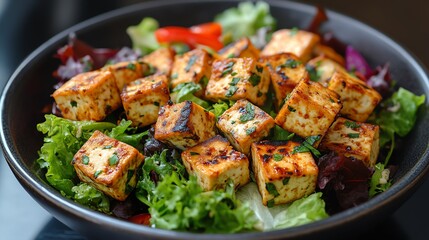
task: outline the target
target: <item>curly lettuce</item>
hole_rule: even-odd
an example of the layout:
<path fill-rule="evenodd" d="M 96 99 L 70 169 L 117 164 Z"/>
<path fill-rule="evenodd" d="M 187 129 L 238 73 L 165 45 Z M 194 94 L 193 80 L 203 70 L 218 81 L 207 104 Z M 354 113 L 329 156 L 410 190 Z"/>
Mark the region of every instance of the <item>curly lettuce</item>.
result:
<path fill-rule="evenodd" d="M 160 46 L 156 39 L 155 35 L 155 31 L 159 28 L 159 24 L 157 20 L 149 17 L 145 17 L 138 25 L 133 26 L 129 26 L 126 31 L 132 41 L 133 49 L 139 49 L 143 55 L 147 54 L 159 48 Z"/>

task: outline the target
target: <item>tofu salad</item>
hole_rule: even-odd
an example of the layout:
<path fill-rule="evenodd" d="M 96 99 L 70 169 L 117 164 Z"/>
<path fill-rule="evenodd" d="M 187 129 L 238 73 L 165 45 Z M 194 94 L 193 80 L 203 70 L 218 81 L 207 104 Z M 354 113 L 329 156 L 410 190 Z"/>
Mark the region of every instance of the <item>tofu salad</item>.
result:
<path fill-rule="evenodd" d="M 395 148 L 395 138 L 405 136 L 412 130 L 419 106 L 425 102 L 425 96 L 418 96 L 394 84 L 394 76 L 390 76 L 388 63 L 372 69 L 362 55 L 351 46 L 343 43 L 331 33 L 322 33 L 317 29 L 328 18 L 321 7 L 308 29 L 276 29 L 276 20 L 270 15 L 269 4 L 244 2 L 219 14 L 213 21 L 188 27 L 176 26 L 159 26 L 156 19 L 144 18 L 140 24 L 128 27 L 127 32 L 133 43 L 132 48 L 112 49 L 95 49 L 71 34 L 67 45 L 58 50 L 56 57 L 62 62 L 53 75 L 59 80 L 52 95 L 54 102 L 45 112 L 46 121 L 37 125 L 37 129 L 45 135 L 37 162 L 48 183 L 66 197 L 89 208 L 132 222 L 158 228 L 196 232 L 229 233 L 248 231 L 266 231 L 296 226 L 319 220 L 362 203 L 391 187 L 395 167 L 389 160 Z"/>

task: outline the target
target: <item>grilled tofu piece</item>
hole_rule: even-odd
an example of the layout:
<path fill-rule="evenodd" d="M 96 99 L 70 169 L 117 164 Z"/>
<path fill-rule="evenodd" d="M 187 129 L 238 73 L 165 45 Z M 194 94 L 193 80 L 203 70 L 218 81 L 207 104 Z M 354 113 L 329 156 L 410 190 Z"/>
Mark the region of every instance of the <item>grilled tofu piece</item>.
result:
<path fill-rule="evenodd" d="M 356 122 L 345 118 L 339 117 L 332 125 L 321 142 L 319 149 L 323 151 L 333 151 L 346 157 L 351 157 L 363 161 L 366 166 L 371 167 L 375 165 L 379 152 L 379 126 L 366 123 Z"/>
<path fill-rule="evenodd" d="M 334 92 L 324 87 L 319 83 L 308 80 L 303 78 L 288 97 L 275 119 L 277 125 L 290 132 L 292 132 L 302 137 L 319 136 L 322 138 L 340 111 L 342 106 L 338 95 Z M 317 147 L 320 142 L 320 140 L 313 145 Z"/>
<path fill-rule="evenodd" d="M 224 189 L 229 180 L 233 181 L 235 189 L 248 183 L 250 179 L 249 170 L 249 161 L 246 155 L 234 150 L 227 139 L 226 139 L 218 135 L 182 152 L 181 156 L 188 173 L 197 177 L 199 183 L 205 191 L 208 191 L 216 189 Z"/>
<path fill-rule="evenodd" d="M 262 57 L 258 60 L 266 65 L 270 73 L 272 85 L 276 96 L 275 106 L 278 111 L 283 103 L 287 95 L 292 92 L 292 91 L 301 79 L 305 77 L 307 73 L 304 64 L 302 64 L 298 57 L 293 54 L 289 53 L 282 53 L 278 54 Z"/>
<path fill-rule="evenodd" d="M 327 87 L 331 78 L 336 71 L 341 72 L 348 74 L 346 69 L 343 66 L 332 60 L 323 56 L 319 56 L 310 60 L 306 65 L 306 70 L 308 71 L 310 79 L 314 81 L 316 81 L 320 83 L 325 87 Z"/>
<path fill-rule="evenodd" d="M 160 108 L 160 107 L 166 105 L 170 98 L 167 75 L 154 75 L 133 81 L 125 86 L 121 94 L 122 103 L 128 120 L 132 120 L 132 126 L 141 127 L 147 126 L 156 122 Z"/>
<path fill-rule="evenodd" d="M 270 115 L 248 101 L 243 99 L 236 102 L 232 107 L 224 112 L 218 119 L 217 126 L 223 133 L 237 150 L 247 155 L 250 155 L 250 147 L 252 143 L 260 140 L 269 135 L 271 128 L 275 126 L 274 120 Z"/>
<path fill-rule="evenodd" d="M 251 58 L 230 58 L 223 60 L 218 60 L 214 61 L 212 71 L 211 77 L 208 83 L 205 94 L 206 98 L 214 102 L 218 102 L 220 100 L 233 100 L 246 99 L 259 106 L 263 106 L 266 99 L 266 93 L 268 92 L 270 81 L 270 76 L 268 71 L 264 65 Z"/>
<path fill-rule="evenodd" d="M 203 89 L 210 77 L 211 72 L 212 56 L 206 51 L 202 49 L 194 49 L 194 50 L 187 52 L 182 55 L 176 55 L 175 58 L 171 74 L 171 87 L 174 88 L 178 85 L 182 83 L 192 82 L 201 84 Z"/>
<path fill-rule="evenodd" d="M 221 51 L 220 56 L 222 59 L 233 58 L 246 58 L 244 57 L 256 59 L 259 57 L 260 51 L 260 50 L 255 47 L 248 37 L 244 37 L 233 43 L 232 43 L 223 49 Z"/>
<path fill-rule="evenodd" d="M 169 103 L 161 108 L 155 127 L 155 132 L 154 137 L 158 140 L 176 147 L 182 150 L 196 145 L 216 135 L 215 122 L 216 124 L 216 118 L 214 114 L 206 110 L 197 104 L 190 101 L 185 101 L 185 102 L 174 104 Z"/>
<path fill-rule="evenodd" d="M 116 80 L 117 86 L 120 92 L 121 92 L 123 88 L 126 84 L 131 82 L 139 78 L 141 78 L 148 74 L 150 70 L 150 66 L 147 64 L 143 62 L 139 61 L 129 61 L 125 62 L 120 62 L 112 65 L 108 65 L 102 69 L 112 72 Z"/>
<path fill-rule="evenodd" d="M 378 104 L 382 100 L 382 96 L 375 90 L 359 79 L 354 77 L 349 74 L 339 71 L 335 72 L 330 81 L 328 88 L 337 93 L 340 97 L 343 107 L 340 112 L 342 116 L 356 121 L 365 122 Z"/>
<path fill-rule="evenodd" d="M 316 56 L 322 56 L 324 57 L 332 60 L 339 64 L 341 66 L 345 66 L 345 59 L 333 49 L 330 47 L 326 45 L 318 43 L 313 49 L 313 55 Z"/>
<path fill-rule="evenodd" d="M 79 74 L 68 81 L 53 93 L 52 96 L 54 99 L 64 118 L 75 120 L 88 120 L 101 121 L 109 114 L 121 106 L 120 94 L 117 87 L 113 74 L 109 71 L 93 71 Z"/>
<path fill-rule="evenodd" d="M 174 59 L 174 52 L 171 48 L 165 47 L 158 49 L 147 55 L 143 56 L 140 60 L 148 64 L 152 67 L 155 72 L 156 75 L 165 75 L 169 76 L 171 73 L 172 68 Z"/>
<path fill-rule="evenodd" d="M 263 204 L 270 207 L 274 205 L 288 203 L 308 195 L 314 192 L 316 186 L 318 174 L 318 168 L 310 152 L 296 153 L 292 153 L 295 147 L 301 144 L 292 141 L 284 142 L 261 141 L 252 144 L 251 150 L 252 152 L 252 165 L 259 191 L 262 197 Z"/>
<path fill-rule="evenodd" d="M 136 149 L 129 145 L 107 136 L 100 131 L 96 130 L 88 140 L 73 157 L 72 163 L 80 180 L 87 183 L 115 199 L 123 202 L 136 185 L 137 181 L 137 170 L 144 160 L 144 156 Z"/>
<path fill-rule="evenodd" d="M 261 56 L 267 56 L 285 52 L 294 54 L 304 63 L 308 61 L 311 57 L 312 52 L 314 47 L 320 40 L 319 36 L 310 32 L 305 31 L 296 29 L 282 29 L 273 33 L 271 39 L 261 52 Z"/>

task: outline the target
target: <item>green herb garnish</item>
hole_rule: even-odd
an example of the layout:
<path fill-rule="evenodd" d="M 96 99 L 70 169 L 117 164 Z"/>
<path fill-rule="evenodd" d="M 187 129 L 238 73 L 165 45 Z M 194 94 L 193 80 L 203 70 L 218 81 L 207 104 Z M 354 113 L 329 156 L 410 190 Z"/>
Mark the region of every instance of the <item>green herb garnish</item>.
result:
<path fill-rule="evenodd" d="M 350 128 L 355 129 L 360 127 L 360 125 L 355 122 L 351 121 L 345 121 L 345 123 L 344 123 L 346 127 Z"/>
<path fill-rule="evenodd" d="M 225 66 L 223 71 L 221 75 L 221 77 L 223 77 L 228 74 L 232 72 L 233 67 L 235 63 L 236 62 L 231 61 L 229 62 L 225 65 Z"/>
<path fill-rule="evenodd" d="M 73 100 L 71 102 L 70 100 L 70 105 L 73 107 L 77 107 L 77 102 Z"/>
<path fill-rule="evenodd" d="M 274 184 L 272 183 L 266 183 L 265 185 L 266 189 L 269 193 L 275 197 L 279 196 L 280 195 L 277 190 Z"/>
<path fill-rule="evenodd" d="M 94 177 L 97 178 L 103 171 L 102 170 L 98 170 L 94 173 Z"/>
<path fill-rule="evenodd" d="M 134 71 L 136 70 L 136 65 L 133 63 L 128 63 L 128 66 L 127 64 L 126 68 L 131 70 Z"/>
<path fill-rule="evenodd" d="M 240 116 L 240 120 L 243 124 L 244 123 L 248 121 L 253 120 L 255 116 L 255 110 L 253 104 L 252 104 L 248 102 L 245 107 L 245 112 Z"/>
<path fill-rule="evenodd" d="M 252 74 L 249 78 L 248 81 L 253 85 L 251 86 L 255 86 L 259 84 L 261 79 L 261 77 L 260 76 L 256 74 Z"/>
<path fill-rule="evenodd" d="M 294 149 L 292 152 L 292 154 L 305 152 L 310 152 L 316 156 L 316 157 L 320 157 L 321 155 L 321 154 L 317 149 L 313 147 L 313 145 L 316 141 L 320 140 L 321 136 L 319 135 L 314 135 L 316 136 L 311 136 L 307 137 L 301 145 L 294 147 Z"/>
<path fill-rule="evenodd" d="M 359 138 L 360 134 L 358 133 L 349 133 L 346 135 L 350 138 Z"/>
<path fill-rule="evenodd" d="M 116 152 L 114 153 L 113 154 L 109 159 L 109 162 L 110 166 L 115 165 L 118 163 L 119 159 Z"/>
<path fill-rule="evenodd" d="M 276 153 L 274 154 L 273 155 L 273 160 L 277 161 L 281 161 L 283 159 L 283 155 L 281 154 Z"/>
<path fill-rule="evenodd" d="M 82 163 L 85 165 L 89 165 L 88 164 L 90 160 L 88 156 L 87 155 L 83 155 L 82 159 Z"/>
<path fill-rule="evenodd" d="M 256 131 L 256 126 L 252 126 L 254 127 L 251 127 L 247 129 L 246 130 L 246 134 L 249 135 L 250 135 Z"/>
<path fill-rule="evenodd" d="M 185 71 L 188 72 L 189 72 L 192 67 L 195 63 L 198 57 L 196 56 L 198 55 L 192 55 L 189 60 L 185 68 Z"/>

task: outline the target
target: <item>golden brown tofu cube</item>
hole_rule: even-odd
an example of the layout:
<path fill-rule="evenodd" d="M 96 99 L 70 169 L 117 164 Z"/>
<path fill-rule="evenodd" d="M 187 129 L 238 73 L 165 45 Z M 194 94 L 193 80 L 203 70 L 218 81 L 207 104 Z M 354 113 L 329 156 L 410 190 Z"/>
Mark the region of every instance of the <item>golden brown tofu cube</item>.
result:
<path fill-rule="evenodd" d="M 295 54 L 299 59 L 305 63 L 310 59 L 314 46 L 320 41 L 320 37 L 313 33 L 301 30 L 295 29 L 282 29 L 273 33 L 272 37 L 270 41 L 264 48 L 261 53 L 261 56 L 267 56 L 285 52 Z"/>
<path fill-rule="evenodd" d="M 229 180 L 233 181 L 235 189 L 248 183 L 250 179 L 249 170 L 249 161 L 246 155 L 234 150 L 227 139 L 226 139 L 218 135 L 182 152 L 182 159 L 188 173 L 197 177 L 199 183 L 205 191 L 208 191 L 216 189 L 224 189 Z"/>
<path fill-rule="evenodd" d="M 132 121 L 132 126 L 141 127 L 147 126 L 156 122 L 160 108 L 166 104 L 170 98 L 169 92 L 168 81 L 167 77 L 164 75 L 155 75 L 139 79 L 128 84 L 124 88 L 121 94 L 122 103 L 128 120 Z"/>
<path fill-rule="evenodd" d="M 271 128 L 275 126 L 274 120 L 271 116 L 250 102 L 244 99 L 240 99 L 232 107 L 224 112 L 218 119 L 217 126 L 223 133 L 237 150 L 247 155 L 250 155 L 250 147 L 253 142 L 258 141 L 269 135 Z"/>
<path fill-rule="evenodd" d="M 154 70 L 156 75 L 165 75 L 169 76 L 170 75 L 174 60 L 174 51 L 170 48 L 164 47 L 156 50 L 149 54 L 142 57 L 141 60 L 142 61 L 150 65 Z"/>
<path fill-rule="evenodd" d="M 264 65 L 251 58 L 231 58 L 223 60 L 218 60 L 214 61 L 212 71 L 211 77 L 206 88 L 206 98 L 214 102 L 218 102 L 220 100 L 233 100 L 246 99 L 259 106 L 263 106 L 266 99 L 266 93 L 268 92 L 270 81 L 270 77 L 269 72 Z"/>
<path fill-rule="evenodd" d="M 339 117 L 332 125 L 321 142 L 319 149 L 333 151 L 346 157 L 351 157 L 363 161 L 366 166 L 371 167 L 375 166 L 379 151 L 379 126 L 366 123 L 356 122 L 345 118 Z"/>
<path fill-rule="evenodd" d="M 328 88 L 337 93 L 340 97 L 343 107 L 340 112 L 342 116 L 356 121 L 365 122 L 378 104 L 382 99 L 381 95 L 377 91 L 370 87 L 364 82 L 359 79 L 354 77 L 349 74 L 339 71 L 335 72 L 330 81 Z"/>
<path fill-rule="evenodd" d="M 267 66 L 269 70 L 272 84 L 276 97 L 275 105 L 277 110 L 279 110 L 283 103 L 287 95 L 292 92 L 292 91 L 302 78 L 304 78 L 307 74 L 305 66 L 294 54 L 288 53 L 282 53 L 278 54 L 262 57 L 258 60 Z"/>
<path fill-rule="evenodd" d="M 87 183 L 115 199 L 120 201 L 124 201 L 135 186 L 137 182 L 137 172 L 144 159 L 144 157 L 138 150 L 131 146 L 115 139 L 111 138 L 96 130 L 88 140 L 74 156 L 72 163 L 80 180 Z"/>
<path fill-rule="evenodd" d="M 101 121 L 109 114 L 121 106 L 120 94 L 116 85 L 115 79 L 113 75 L 110 71 L 94 71 L 90 72 L 78 74 L 63 85 L 52 94 L 53 97 L 64 118 L 75 120 L 88 120 Z"/>
<path fill-rule="evenodd" d="M 345 66 L 345 59 L 333 49 L 331 47 L 318 43 L 313 49 L 313 55 L 316 56 L 322 56 L 326 58 L 330 59 L 342 66 Z"/>
<path fill-rule="evenodd" d="M 309 73 L 309 76 L 311 80 L 316 81 L 320 83 L 325 87 L 327 87 L 331 78 L 336 71 L 343 72 L 347 74 L 347 70 L 336 62 L 330 59 L 323 56 L 320 56 L 310 60 L 306 65 L 306 68 Z"/>
<path fill-rule="evenodd" d="M 216 124 L 216 118 L 214 114 L 206 110 L 197 104 L 190 101 L 185 101 L 185 102 L 174 104 L 167 104 L 161 108 L 155 127 L 155 132 L 154 137 L 158 140 L 176 147 L 183 150 L 202 142 L 216 135 L 215 122 Z"/>
<path fill-rule="evenodd" d="M 334 121 L 342 106 L 340 102 L 339 97 L 336 93 L 324 87 L 319 83 L 311 81 L 308 79 L 302 79 L 289 96 L 288 98 L 275 119 L 277 125 L 290 132 L 292 132 L 302 137 L 317 136 L 323 137 L 329 127 Z M 320 142 L 320 140 L 315 143 L 316 148 Z"/>
<path fill-rule="evenodd" d="M 310 152 L 296 153 L 292 153 L 295 147 L 301 144 L 292 141 L 284 142 L 261 141 L 252 144 L 252 165 L 259 191 L 264 205 L 268 205 L 270 207 L 274 205 L 288 203 L 306 196 L 314 192 L 316 186 L 318 174 L 318 168 Z"/>
<path fill-rule="evenodd" d="M 171 87 L 174 88 L 178 85 L 182 83 L 186 83 L 190 82 L 199 83 L 204 87 L 205 83 L 210 77 L 211 72 L 212 56 L 206 51 L 202 49 L 194 49 L 194 50 L 187 52 L 182 55 L 176 55 L 175 58 L 171 74 Z"/>
<path fill-rule="evenodd" d="M 244 57 L 256 59 L 259 57 L 260 52 L 252 43 L 248 37 L 246 37 L 240 39 L 221 50 L 220 57 L 224 59 L 229 58 L 246 58 Z"/>
<path fill-rule="evenodd" d="M 143 77 L 149 72 L 150 67 L 145 63 L 138 61 L 130 61 L 126 62 L 121 62 L 111 65 L 109 65 L 103 68 L 105 70 L 111 71 L 115 77 L 118 88 L 120 92 L 126 84 Z"/>

